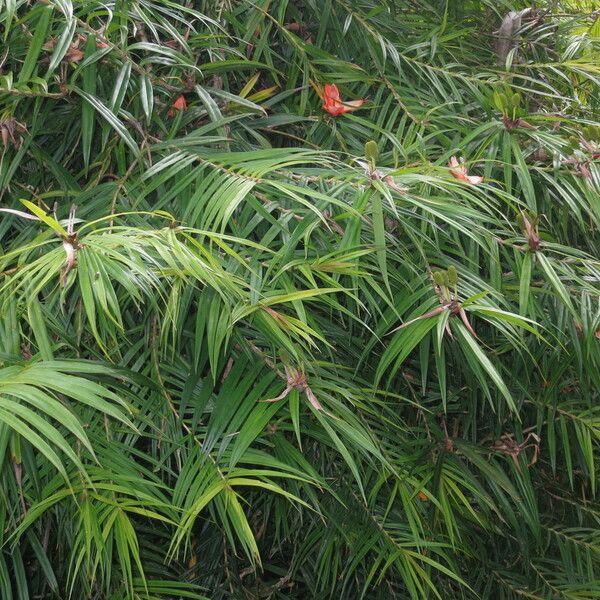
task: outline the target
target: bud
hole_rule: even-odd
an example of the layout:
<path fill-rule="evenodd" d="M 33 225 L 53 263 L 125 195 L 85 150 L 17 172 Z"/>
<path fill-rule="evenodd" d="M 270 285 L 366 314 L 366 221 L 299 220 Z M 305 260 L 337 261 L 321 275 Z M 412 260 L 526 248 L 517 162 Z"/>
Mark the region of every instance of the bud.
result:
<path fill-rule="evenodd" d="M 455 286 L 458 284 L 458 273 L 456 268 L 454 265 L 450 265 L 447 272 L 448 274 L 448 278 L 450 285 Z"/>
<path fill-rule="evenodd" d="M 496 90 L 493 95 L 493 101 L 495 105 L 499 112 L 504 113 L 506 110 L 507 101 L 506 100 L 506 96 L 502 93 Z"/>
<path fill-rule="evenodd" d="M 379 157 L 379 151 L 378 146 L 376 142 L 372 140 L 366 142 L 364 149 L 366 159 L 373 170 Z"/>
<path fill-rule="evenodd" d="M 435 271 L 433 274 L 434 281 L 436 285 L 440 287 L 444 286 L 444 278 L 445 272 L 439 271 Z"/>

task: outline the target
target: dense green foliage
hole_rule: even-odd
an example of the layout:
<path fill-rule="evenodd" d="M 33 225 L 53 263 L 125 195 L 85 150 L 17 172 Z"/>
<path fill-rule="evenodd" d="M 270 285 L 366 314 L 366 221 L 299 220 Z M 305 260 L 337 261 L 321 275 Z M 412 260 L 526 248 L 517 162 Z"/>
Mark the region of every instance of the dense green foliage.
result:
<path fill-rule="evenodd" d="M 600 15 L 591 13 L 594 2 L 544 2 L 512 21 L 504 17 L 528 4 L 498 0 L 0 0 L 0 596 L 2 600 L 175 598 L 582 599 L 600 598 L 600 502 L 598 498 L 600 346 Z M 336 117 L 323 109 L 325 84 L 337 84 L 342 100 L 367 99 L 361 107 L 328 100 Z"/>

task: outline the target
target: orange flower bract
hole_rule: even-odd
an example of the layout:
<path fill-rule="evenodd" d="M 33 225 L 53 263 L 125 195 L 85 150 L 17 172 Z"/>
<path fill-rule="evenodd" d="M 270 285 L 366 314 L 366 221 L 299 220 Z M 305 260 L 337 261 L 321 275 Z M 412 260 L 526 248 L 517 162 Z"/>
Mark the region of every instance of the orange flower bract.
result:
<path fill-rule="evenodd" d="M 169 111 L 168 116 L 174 116 L 179 111 L 187 109 L 187 103 L 185 97 L 181 94 L 175 101 Z"/>
<path fill-rule="evenodd" d="M 455 156 L 453 156 L 448 163 L 448 167 L 450 168 L 450 172 L 453 177 L 459 180 L 467 182 L 473 185 L 477 185 L 483 183 L 484 178 L 480 176 L 469 176 L 465 162 L 463 158 L 459 159 Z"/>
<path fill-rule="evenodd" d="M 324 86 L 324 90 L 323 101 L 324 99 L 323 109 L 331 115 L 335 117 L 345 113 L 353 111 L 362 106 L 367 101 L 363 99 L 345 102 L 341 100 L 339 90 L 335 84 L 327 84 Z"/>

